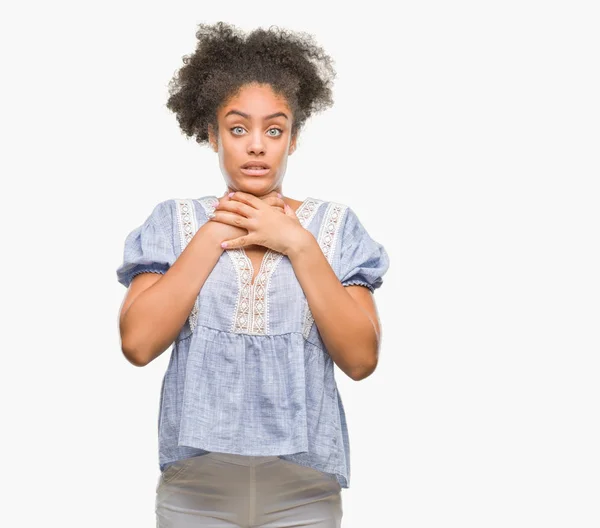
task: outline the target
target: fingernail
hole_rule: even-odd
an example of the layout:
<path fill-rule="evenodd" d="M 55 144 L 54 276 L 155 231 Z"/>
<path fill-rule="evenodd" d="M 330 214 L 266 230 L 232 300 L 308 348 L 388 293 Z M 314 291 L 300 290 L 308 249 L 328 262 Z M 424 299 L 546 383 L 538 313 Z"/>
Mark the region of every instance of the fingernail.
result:
<path fill-rule="evenodd" d="M 221 247 L 224 248 L 228 247 L 227 246 L 227 244 L 228 243 L 225 242 L 221 243 Z"/>
<path fill-rule="evenodd" d="M 234 192 L 232 192 L 228 194 L 228 197 L 231 198 L 234 194 Z"/>
<path fill-rule="evenodd" d="M 282 194 L 280 193 L 279 193 L 276 195 L 280 198 L 282 198 Z"/>

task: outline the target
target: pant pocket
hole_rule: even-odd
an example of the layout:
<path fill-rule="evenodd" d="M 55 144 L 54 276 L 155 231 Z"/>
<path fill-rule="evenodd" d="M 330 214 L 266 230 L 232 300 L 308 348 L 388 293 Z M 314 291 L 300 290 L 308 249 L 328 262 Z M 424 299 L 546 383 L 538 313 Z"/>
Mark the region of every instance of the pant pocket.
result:
<path fill-rule="evenodd" d="M 188 459 L 184 459 L 175 462 L 169 465 L 160 475 L 158 484 L 157 489 L 162 485 L 168 484 L 174 480 L 182 474 L 188 466 Z"/>

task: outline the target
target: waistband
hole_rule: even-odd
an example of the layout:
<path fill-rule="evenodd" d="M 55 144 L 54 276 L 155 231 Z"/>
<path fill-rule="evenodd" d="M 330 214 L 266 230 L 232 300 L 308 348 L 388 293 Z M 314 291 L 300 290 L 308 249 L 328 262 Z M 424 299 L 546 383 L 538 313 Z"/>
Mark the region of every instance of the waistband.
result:
<path fill-rule="evenodd" d="M 235 464 L 246 466 L 256 466 L 279 459 L 279 456 L 251 456 L 217 452 L 210 452 L 204 456 L 208 456 L 215 459 Z"/>

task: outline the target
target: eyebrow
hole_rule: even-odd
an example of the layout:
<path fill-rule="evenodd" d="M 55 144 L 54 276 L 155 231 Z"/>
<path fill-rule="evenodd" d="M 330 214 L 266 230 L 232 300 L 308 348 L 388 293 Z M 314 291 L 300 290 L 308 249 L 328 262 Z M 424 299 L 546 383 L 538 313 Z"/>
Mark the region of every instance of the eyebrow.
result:
<path fill-rule="evenodd" d="M 236 114 L 248 119 L 250 118 L 250 115 L 245 113 L 238 110 L 232 109 L 224 116 L 226 117 L 232 114 Z M 264 117 L 264 119 L 270 119 L 281 116 L 287 118 L 285 119 L 289 119 L 287 115 L 283 112 L 277 112 L 272 114 L 271 114 Z"/>

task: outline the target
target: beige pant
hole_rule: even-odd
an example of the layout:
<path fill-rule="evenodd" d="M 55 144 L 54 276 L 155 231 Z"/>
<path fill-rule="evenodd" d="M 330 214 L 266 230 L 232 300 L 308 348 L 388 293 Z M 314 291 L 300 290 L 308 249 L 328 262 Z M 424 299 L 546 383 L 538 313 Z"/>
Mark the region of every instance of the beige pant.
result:
<path fill-rule="evenodd" d="M 156 491 L 156 516 L 158 528 L 280 528 L 294 526 L 317 528 L 340 528 L 343 513 L 340 486 L 334 476 L 272 456 L 247 456 L 212 452 L 182 460 L 171 465 L 161 474 Z"/>

